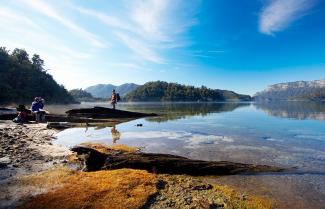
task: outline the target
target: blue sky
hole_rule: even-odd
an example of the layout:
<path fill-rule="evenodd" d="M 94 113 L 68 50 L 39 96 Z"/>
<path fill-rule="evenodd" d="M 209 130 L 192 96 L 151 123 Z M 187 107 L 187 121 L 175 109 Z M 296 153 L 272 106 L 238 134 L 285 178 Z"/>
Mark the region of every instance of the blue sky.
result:
<path fill-rule="evenodd" d="M 0 36 L 1 44 L 11 50 L 17 47 L 24 48 L 31 53 L 37 53 L 45 60 L 46 66 L 57 81 L 69 89 L 81 88 L 100 83 L 122 84 L 128 82 L 142 84 L 148 81 L 161 80 L 199 86 L 204 85 L 211 88 L 229 89 L 242 93 L 253 94 L 271 84 L 288 81 L 325 79 L 325 1 L 319 0 L 180 0 L 126 0 L 116 1 L 100 0 L 94 1 L 78 0 L 53 1 L 39 0 L 0 0 Z"/>

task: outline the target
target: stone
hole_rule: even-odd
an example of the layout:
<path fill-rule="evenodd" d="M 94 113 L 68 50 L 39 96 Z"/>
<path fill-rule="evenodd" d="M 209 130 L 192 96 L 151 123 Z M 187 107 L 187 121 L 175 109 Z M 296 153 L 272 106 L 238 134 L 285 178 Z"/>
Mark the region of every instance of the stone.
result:
<path fill-rule="evenodd" d="M 214 187 L 210 184 L 206 184 L 208 185 L 198 185 L 193 187 L 192 190 L 209 190 L 213 188 Z"/>

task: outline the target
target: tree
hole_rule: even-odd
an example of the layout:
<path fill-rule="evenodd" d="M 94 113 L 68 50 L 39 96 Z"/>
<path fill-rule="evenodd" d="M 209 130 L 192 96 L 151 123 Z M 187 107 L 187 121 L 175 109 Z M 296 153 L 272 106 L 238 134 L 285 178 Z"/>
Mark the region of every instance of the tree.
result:
<path fill-rule="evenodd" d="M 176 83 L 170 83 L 159 81 L 154 82 L 149 82 L 139 87 L 125 96 L 125 99 L 131 101 L 222 101 L 231 99 L 238 100 L 251 100 L 250 96 L 237 94 L 235 92 L 223 90 L 214 89 L 210 89 L 204 86 L 200 88 L 196 88 L 192 86 L 181 85 Z"/>
<path fill-rule="evenodd" d="M 11 55 L 5 47 L 0 47 L 0 103 L 30 103 L 34 97 L 39 96 L 43 97 L 47 103 L 73 103 L 75 101 L 65 88 L 57 83 L 50 74 L 43 70 L 44 61 L 39 56 L 34 54 L 31 61 L 27 52 L 22 49 L 14 49 Z"/>
<path fill-rule="evenodd" d="M 19 64 L 24 64 L 22 63 L 26 62 L 30 63 L 29 56 L 27 52 L 23 49 L 19 49 L 18 48 L 14 49 L 11 55 Z"/>
<path fill-rule="evenodd" d="M 42 71 L 44 70 L 43 65 L 44 67 L 44 62 L 40 57 L 39 55 L 35 54 L 34 54 L 32 58 L 32 63 L 34 67 L 38 70 Z"/>

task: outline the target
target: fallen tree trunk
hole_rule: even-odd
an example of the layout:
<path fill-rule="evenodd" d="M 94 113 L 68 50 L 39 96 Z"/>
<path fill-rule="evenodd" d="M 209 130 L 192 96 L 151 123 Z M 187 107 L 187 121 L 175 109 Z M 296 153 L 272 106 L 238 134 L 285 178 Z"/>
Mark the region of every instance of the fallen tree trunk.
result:
<path fill-rule="evenodd" d="M 263 165 L 257 165 L 237 163 L 222 161 L 217 162 L 211 161 L 192 160 L 187 158 L 173 155 L 148 153 L 130 152 L 111 150 L 107 153 L 103 153 L 91 148 L 83 146 L 77 146 L 71 149 L 79 155 L 85 156 L 85 165 L 87 171 L 108 170 L 113 169 L 128 168 L 145 170 L 156 173 L 177 174 L 186 174 L 195 176 L 210 175 L 230 175 L 244 173 L 274 172 L 280 172 L 285 170 L 278 167 Z"/>
<path fill-rule="evenodd" d="M 119 123 L 121 122 L 128 121 L 128 118 L 110 118 L 96 119 L 84 117 L 69 116 L 65 115 L 50 114 L 46 114 L 45 117 L 45 121 L 48 122 L 61 122 L 80 123 L 97 123 L 114 122 L 114 121 Z M 12 120 L 17 117 L 17 113 L 12 113 L 8 114 L 0 114 L 0 120 Z M 31 114 L 30 113 L 27 117 L 27 118 L 29 121 L 33 121 L 35 120 L 35 116 Z"/>
<path fill-rule="evenodd" d="M 3 114 L 0 114 L 0 120 L 12 120 L 17 117 L 17 113 L 7 113 Z M 35 120 L 35 116 L 34 116 L 30 114 L 27 116 L 28 121 L 29 120 Z"/>
<path fill-rule="evenodd" d="M 93 107 L 95 108 L 90 108 L 74 109 L 67 111 L 67 115 L 49 114 L 44 115 L 47 122 L 61 122 L 84 123 L 94 123 L 107 122 L 104 120 L 109 120 L 109 122 L 115 119 L 117 120 L 124 119 L 131 119 L 145 117 L 154 116 L 158 115 L 153 113 L 147 114 L 149 113 L 144 113 L 125 111 L 101 107 Z M 14 113 L 8 113 L 0 114 L 0 120 L 11 120 L 17 117 L 17 113 L 13 112 Z M 28 114 L 28 120 L 35 120 L 35 116 Z"/>
<path fill-rule="evenodd" d="M 100 107 L 96 107 L 92 108 L 89 108 L 73 109 L 66 112 L 69 116 L 85 117 L 90 118 L 137 118 L 151 116 L 156 116 L 158 115 L 153 113 L 147 114 L 149 113 L 143 113 L 126 111 L 115 109 Z"/>

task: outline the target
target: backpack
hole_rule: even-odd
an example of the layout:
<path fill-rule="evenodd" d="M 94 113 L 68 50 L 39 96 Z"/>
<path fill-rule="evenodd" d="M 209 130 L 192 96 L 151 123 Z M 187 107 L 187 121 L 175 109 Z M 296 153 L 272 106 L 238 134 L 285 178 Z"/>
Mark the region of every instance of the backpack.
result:
<path fill-rule="evenodd" d="M 119 93 L 116 93 L 116 99 L 118 103 L 121 99 Z"/>

